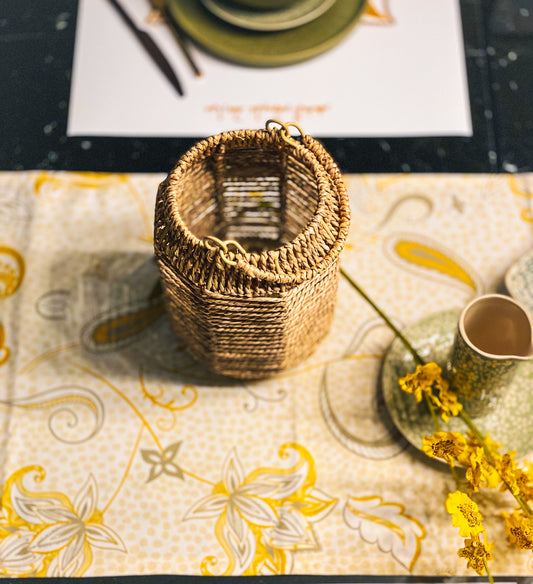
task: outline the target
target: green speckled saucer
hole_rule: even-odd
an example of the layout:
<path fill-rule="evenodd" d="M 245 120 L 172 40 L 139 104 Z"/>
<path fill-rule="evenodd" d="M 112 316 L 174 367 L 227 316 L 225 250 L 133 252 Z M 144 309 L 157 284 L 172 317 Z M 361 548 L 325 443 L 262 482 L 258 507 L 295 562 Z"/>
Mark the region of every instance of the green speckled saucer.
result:
<path fill-rule="evenodd" d="M 516 450 L 519 457 L 533 452 L 533 361 L 520 363 L 515 376 L 504 396 L 492 411 L 473 419 L 483 433 L 489 432 L 492 439 L 502 444 L 506 450 Z M 398 384 L 398 378 L 404 376 L 406 372 L 416 370 L 412 356 L 399 339 L 395 339 L 385 356 L 381 377 L 382 388 L 385 402 L 393 422 L 406 439 L 419 450 L 424 436 L 433 434 L 435 430 L 430 414 L 424 402 L 418 404 L 412 395 L 402 391 Z M 404 330 L 404 334 L 425 361 L 435 361 L 445 370 L 452 347 L 460 312 L 452 310 L 430 315 Z M 451 418 L 448 424 L 441 420 L 441 430 L 466 431 L 464 423 L 458 418 Z"/>
<path fill-rule="evenodd" d="M 505 285 L 510 295 L 524 305 L 533 316 L 533 250 L 530 250 L 515 262 L 507 271 L 505 275 Z"/>
<path fill-rule="evenodd" d="M 200 0 L 169 0 L 168 5 L 169 12 L 181 30 L 200 46 L 216 56 L 238 64 L 260 67 L 271 67 L 288 65 L 312 58 L 328 50 L 337 44 L 352 30 L 363 11 L 367 0 L 337 0 L 330 9 L 321 16 L 308 23 L 293 29 L 269 32 L 255 31 L 236 27 L 219 19 L 206 8 Z"/>

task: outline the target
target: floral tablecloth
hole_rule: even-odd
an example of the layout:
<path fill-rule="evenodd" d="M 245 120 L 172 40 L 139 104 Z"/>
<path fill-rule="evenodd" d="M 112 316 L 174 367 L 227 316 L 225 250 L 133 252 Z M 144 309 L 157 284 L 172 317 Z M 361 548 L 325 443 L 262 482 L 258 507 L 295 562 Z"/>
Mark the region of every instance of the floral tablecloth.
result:
<path fill-rule="evenodd" d="M 171 334 L 158 291 L 158 275 L 152 256 L 152 219 L 156 188 L 163 176 L 44 172 L 0 173 L 0 575 L 251 574 L 473 575 L 455 552 L 463 543 L 444 508 L 445 493 L 454 486 L 444 465 L 432 463 L 402 439 L 389 421 L 377 388 L 381 361 L 392 336 L 373 311 L 342 279 L 332 331 L 313 356 L 297 368 L 265 381 L 234 383 L 208 374 L 188 357 L 180 341 Z M 341 265 L 401 327 L 435 311 L 464 305 L 473 295 L 500 289 L 505 270 L 533 245 L 533 175 L 372 175 L 347 177 L 352 206 L 352 227 Z M 504 495 L 484 495 L 483 506 L 491 539 L 496 542 L 492 574 L 532 575 L 532 554 L 511 550 L 498 517 L 501 505 L 510 505 Z"/>

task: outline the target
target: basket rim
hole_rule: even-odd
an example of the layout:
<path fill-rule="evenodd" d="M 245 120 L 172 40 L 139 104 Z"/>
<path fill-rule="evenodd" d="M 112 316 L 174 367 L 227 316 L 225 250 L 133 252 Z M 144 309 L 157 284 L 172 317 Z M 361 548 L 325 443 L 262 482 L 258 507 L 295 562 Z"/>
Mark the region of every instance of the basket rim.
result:
<path fill-rule="evenodd" d="M 203 253 L 209 253 L 212 248 L 192 232 L 180 214 L 177 190 L 173 188 L 173 183 L 177 182 L 192 165 L 206 160 L 220 144 L 237 148 L 255 147 L 253 143 L 261 141 L 261 145 L 284 149 L 291 149 L 293 156 L 308 168 L 313 174 L 318 186 L 318 203 L 312 217 L 296 237 L 276 248 L 257 252 L 229 252 L 229 259 L 234 268 L 248 276 L 272 284 L 297 284 L 307 280 L 326 269 L 337 259 L 344 246 L 350 222 L 350 213 L 346 186 L 339 169 L 321 143 L 306 134 L 301 143 L 288 144 L 278 127 L 268 129 L 225 131 L 200 141 L 183 154 L 159 187 L 159 195 L 165 196 L 169 202 L 170 216 L 173 226 L 185 239 L 185 243 L 202 249 Z M 295 247 L 312 247 L 319 229 L 323 227 L 328 213 L 328 203 L 335 197 L 339 211 L 339 223 L 333 242 L 325 254 L 311 267 L 291 271 L 283 270 L 277 261 L 279 257 Z M 263 264 L 270 261 L 278 267 L 278 272 L 269 271 L 253 264 L 262 260 Z M 163 249 L 159 252 L 174 266 L 174 261 Z M 157 217 L 154 238 L 157 251 Z"/>

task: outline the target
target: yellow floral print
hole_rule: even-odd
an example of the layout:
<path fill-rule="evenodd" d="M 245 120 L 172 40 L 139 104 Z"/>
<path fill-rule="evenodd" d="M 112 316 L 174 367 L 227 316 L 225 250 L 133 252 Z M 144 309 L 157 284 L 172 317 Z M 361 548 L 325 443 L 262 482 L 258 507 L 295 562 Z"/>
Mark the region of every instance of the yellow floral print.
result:
<path fill-rule="evenodd" d="M 423 525 L 415 518 L 407 514 L 403 505 L 395 502 L 386 502 L 378 495 L 358 497 L 349 496 L 343 512 L 344 520 L 349 527 L 358 531 L 362 539 L 369 543 L 378 545 L 381 551 L 388 553 L 411 573 L 421 553 L 422 541 L 426 536 L 426 531 Z"/>
<path fill-rule="evenodd" d="M 120 185 L 125 185 L 127 191 L 134 199 L 138 208 L 144 224 L 144 233 L 139 237 L 142 241 L 153 242 L 152 231 L 152 217 L 148 211 L 141 195 L 128 175 L 102 172 L 86 172 L 55 173 L 41 172 L 37 177 L 34 184 L 35 194 L 39 196 L 43 193 L 44 186 L 48 184 L 54 188 L 69 187 L 79 188 L 83 190 L 96 189 L 100 189 L 103 193 L 108 188 Z"/>
<path fill-rule="evenodd" d="M 4 329 L 2 324 L 0 322 L 0 366 L 7 362 L 10 356 L 10 350 L 5 344 L 5 334 Z"/>
<path fill-rule="evenodd" d="M 6 482 L 2 495 L 0 521 L 0 574 L 8 576 L 27 576 L 70 577 L 83 575 L 92 564 L 93 548 L 126 552 L 125 547 L 119 536 L 110 528 L 103 523 L 103 513 L 98 510 L 98 486 L 91 474 L 73 500 L 59 492 L 35 493 L 29 492 L 23 485 L 24 476 L 36 472 L 35 480 L 42 481 L 45 475 L 44 468 L 37 466 L 29 466 L 16 471 Z"/>
<path fill-rule="evenodd" d="M 0 298 L 6 298 L 14 294 L 20 286 L 24 277 L 25 269 L 25 263 L 21 254 L 13 248 L 8 246 L 0 245 Z"/>
<path fill-rule="evenodd" d="M 364 17 L 368 17 L 368 23 L 391 24 L 395 22 L 394 18 L 391 13 L 387 1 L 383 2 L 380 7 L 377 2 L 372 2 L 368 1 L 366 6 L 363 18 L 363 22 L 367 22 Z"/>
<path fill-rule="evenodd" d="M 464 284 L 474 290 L 478 290 L 478 284 L 471 276 L 468 269 L 463 268 L 459 263 L 465 263 L 460 258 L 455 259 L 450 251 L 445 249 L 439 250 L 437 243 L 429 240 L 427 242 L 408 239 L 401 239 L 395 242 L 394 251 L 398 259 L 403 260 L 407 267 L 420 267 L 425 269 L 429 272 L 428 275 L 432 272 L 439 276 L 443 275 L 448 277 L 450 282 Z"/>
<path fill-rule="evenodd" d="M 228 557 L 228 565 L 223 575 L 288 574 L 292 565 L 292 553 L 302 549 L 315 550 L 318 546 L 311 524 L 320 521 L 329 513 L 337 502 L 314 487 L 316 477 L 313 460 L 305 448 L 297 444 L 285 444 L 280 449 L 280 458 L 286 458 L 291 450 L 299 454 L 299 461 L 289 469 L 260 468 L 246 475 L 235 450 L 231 451 L 224 462 L 221 481 L 214 486 L 211 494 L 201 499 L 188 510 L 184 519 L 216 519 L 215 535 Z M 204 559 L 201 570 L 204 575 L 210 575 L 209 567 L 216 563 L 216 558 L 211 556 Z"/>

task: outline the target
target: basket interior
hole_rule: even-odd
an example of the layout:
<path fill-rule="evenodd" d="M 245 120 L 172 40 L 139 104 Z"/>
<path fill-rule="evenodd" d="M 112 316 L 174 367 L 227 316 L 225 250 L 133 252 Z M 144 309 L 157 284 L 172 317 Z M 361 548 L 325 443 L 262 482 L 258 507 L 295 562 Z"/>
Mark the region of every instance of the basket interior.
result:
<path fill-rule="evenodd" d="M 306 226 L 313 217 L 318 206 L 319 194 L 317 182 L 311 169 L 291 155 L 290 150 L 255 148 L 227 148 L 206 159 L 199 161 L 188 169 L 180 182 L 178 200 L 180 215 L 190 231 L 200 239 L 210 234 L 224 240 L 232 239 L 238 241 L 248 252 L 259 252 L 279 247 L 295 238 Z"/>

